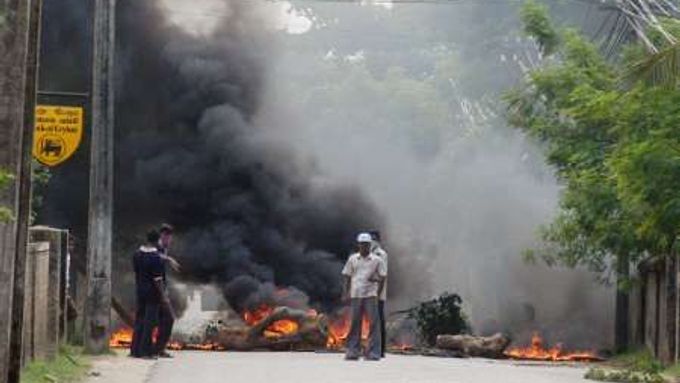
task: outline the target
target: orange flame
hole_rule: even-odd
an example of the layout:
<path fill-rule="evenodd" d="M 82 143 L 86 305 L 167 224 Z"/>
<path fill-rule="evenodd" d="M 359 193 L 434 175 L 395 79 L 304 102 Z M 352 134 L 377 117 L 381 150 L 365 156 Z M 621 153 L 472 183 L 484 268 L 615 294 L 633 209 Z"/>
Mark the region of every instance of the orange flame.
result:
<path fill-rule="evenodd" d="M 168 343 L 167 348 L 174 351 L 185 350 L 208 351 L 225 351 L 224 347 L 218 344 L 212 343 L 198 344 L 178 342 L 179 341 L 172 341 Z M 110 338 L 109 343 L 110 348 L 129 348 L 132 342 L 133 330 L 128 327 L 122 327 L 113 332 Z M 157 335 L 157 329 L 155 329 L 153 334 L 154 340 Z"/>
<path fill-rule="evenodd" d="M 284 319 L 282 320 L 276 321 L 267 327 L 263 333 L 264 337 L 276 338 L 288 335 L 295 334 L 299 328 L 299 324 L 292 320 Z M 258 309 L 244 311 L 243 315 L 243 319 L 246 324 L 250 326 L 254 326 L 271 315 L 275 308 L 262 304 Z M 312 313 L 316 315 L 315 310 L 310 310 L 310 316 Z"/>
<path fill-rule="evenodd" d="M 250 326 L 253 326 L 265 319 L 273 312 L 273 308 L 263 304 L 258 308 L 251 311 L 249 310 L 244 311 L 243 315 L 243 319 L 246 324 Z"/>
<path fill-rule="evenodd" d="M 351 320 L 349 311 L 345 311 L 340 317 L 329 321 L 327 348 L 336 349 L 342 348 L 344 346 L 349 335 L 351 324 Z M 364 340 L 368 339 L 368 335 L 370 328 L 370 324 L 367 318 L 365 316 L 362 321 L 362 339 Z"/>
<path fill-rule="evenodd" d="M 299 326 L 297 322 L 290 320 L 280 320 L 271 324 L 263 333 L 265 337 L 275 338 L 280 337 L 286 335 L 295 334 L 298 330 Z"/>
<path fill-rule="evenodd" d="M 561 342 L 552 347 L 546 349 L 543 344 L 543 340 L 538 333 L 534 333 L 531 339 L 531 345 L 527 347 L 517 347 L 506 350 L 505 355 L 512 359 L 547 361 L 565 362 L 570 361 L 598 361 L 603 359 L 594 352 L 590 351 L 578 351 L 568 352 L 564 351 Z"/>
<path fill-rule="evenodd" d="M 132 342 L 133 331 L 128 327 L 122 327 L 112 333 L 109 342 L 109 348 L 129 348 Z"/>

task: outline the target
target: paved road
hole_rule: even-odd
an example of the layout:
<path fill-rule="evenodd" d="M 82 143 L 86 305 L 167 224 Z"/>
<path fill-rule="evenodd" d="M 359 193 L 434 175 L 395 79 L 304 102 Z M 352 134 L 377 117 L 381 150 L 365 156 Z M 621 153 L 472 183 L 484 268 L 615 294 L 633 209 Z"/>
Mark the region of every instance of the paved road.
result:
<path fill-rule="evenodd" d="M 113 383 L 117 382 L 136 383 L 334 383 L 346 382 L 359 383 L 422 383 L 439 382 L 462 383 L 568 383 L 587 382 L 582 378 L 586 367 L 533 365 L 501 361 L 493 361 L 478 359 L 445 359 L 426 357 L 415 357 L 391 355 L 381 362 L 345 362 L 339 354 L 290 353 L 243 353 L 179 352 L 174 359 L 152 362 L 135 360 L 121 356 L 115 361 L 98 361 L 95 366 L 102 376 L 90 378 L 86 383 Z"/>

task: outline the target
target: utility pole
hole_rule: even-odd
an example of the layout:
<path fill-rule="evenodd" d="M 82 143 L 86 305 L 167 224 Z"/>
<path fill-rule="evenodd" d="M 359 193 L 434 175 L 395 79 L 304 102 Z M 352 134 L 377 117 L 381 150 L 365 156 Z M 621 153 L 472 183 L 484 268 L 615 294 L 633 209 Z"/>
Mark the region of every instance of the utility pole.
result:
<path fill-rule="evenodd" d="M 88 236 L 87 253 L 87 294 L 85 312 L 85 346 L 87 353 L 100 354 L 107 351 L 110 332 L 112 227 L 113 209 L 113 180 L 114 78 L 115 24 L 115 0 L 95 0 L 92 77 L 92 104 L 90 184 Z"/>
<path fill-rule="evenodd" d="M 10 383 L 18 383 L 21 369 L 24 299 L 24 284 L 31 192 L 31 154 L 37 86 L 37 67 L 39 51 L 40 21 L 42 0 L 0 0 L 4 12 L 5 26 L 0 28 L 0 49 L 3 53 L 0 58 L 0 167 L 4 170 L 13 173 L 16 177 L 7 189 L 0 193 L 0 204 L 11 208 L 14 218 L 9 222 L 0 223 L 0 378 Z"/>

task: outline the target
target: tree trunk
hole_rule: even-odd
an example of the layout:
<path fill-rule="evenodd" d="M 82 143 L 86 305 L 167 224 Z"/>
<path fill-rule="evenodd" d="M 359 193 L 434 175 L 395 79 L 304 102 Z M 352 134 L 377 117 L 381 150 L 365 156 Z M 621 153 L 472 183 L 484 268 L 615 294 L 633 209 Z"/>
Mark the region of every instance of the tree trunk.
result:
<path fill-rule="evenodd" d="M 479 337 L 468 335 L 438 335 L 436 341 L 436 346 L 441 349 L 462 352 L 464 356 L 494 358 L 504 358 L 504 352 L 511 342 L 511 339 L 506 335 L 498 333 L 490 337 Z"/>

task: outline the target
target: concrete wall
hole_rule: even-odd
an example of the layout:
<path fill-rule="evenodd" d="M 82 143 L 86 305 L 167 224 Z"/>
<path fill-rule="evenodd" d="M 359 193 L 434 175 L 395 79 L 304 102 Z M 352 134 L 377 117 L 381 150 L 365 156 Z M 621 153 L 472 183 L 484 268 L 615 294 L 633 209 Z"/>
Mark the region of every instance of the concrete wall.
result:
<path fill-rule="evenodd" d="M 30 231 L 30 241 L 27 254 L 25 288 L 22 364 L 38 359 L 50 359 L 56 356 L 60 344 L 64 333 L 66 313 L 64 309 L 66 297 L 65 275 L 69 272 L 66 269 L 65 254 L 67 247 L 64 242 L 68 240 L 63 231 L 45 227 L 32 227 Z"/>
<path fill-rule="evenodd" d="M 62 284 L 62 274 L 65 272 L 62 269 L 63 231 L 46 227 L 33 227 L 30 232 L 32 242 L 45 242 L 49 243 L 48 262 L 48 279 L 46 282 L 49 287 L 44 298 L 44 303 L 47 314 L 46 315 L 47 331 L 45 335 L 45 341 L 44 348 L 45 356 L 49 358 L 56 356 L 60 340 L 60 329 L 62 325 L 64 313 L 62 295 L 64 295 L 65 290 Z"/>
<path fill-rule="evenodd" d="M 23 352 L 22 363 L 24 364 L 37 358 L 41 359 L 46 356 L 47 333 L 48 323 L 47 297 L 49 289 L 49 254 L 50 244 L 46 242 L 29 243 L 26 266 L 26 276 L 25 283 L 23 343 Z"/>
<path fill-rule="evenodd" d="M 669 364 L 678 362 L 678 330 L 679 326 L 678 315 L 679 304 L 678 299 L 678 263 L 675 257 L 669 256 L 646 261 L 641 264 L 639 270 L 639 284 L 630 291 L 630 308 L 629 337 L 631 348 L 645 347 L 664 363 Z"/>

